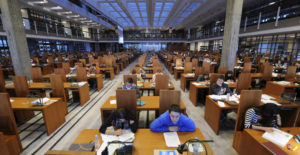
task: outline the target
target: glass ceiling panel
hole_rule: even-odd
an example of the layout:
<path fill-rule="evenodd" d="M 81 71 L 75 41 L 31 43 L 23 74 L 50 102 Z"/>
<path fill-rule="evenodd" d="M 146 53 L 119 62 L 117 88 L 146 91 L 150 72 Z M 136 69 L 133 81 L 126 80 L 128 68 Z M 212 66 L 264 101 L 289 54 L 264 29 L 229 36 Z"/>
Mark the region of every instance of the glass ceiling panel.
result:
<path fill-rule="evenodd" d="M 192 2 L 185 10 L 181 11 L 180 15 L 181 14 L 171 26 L 175 26 L 181 22 L 181 21 L 187 17 L 199 7 L 201 6 L 201 3 L 199 2 Z"/>

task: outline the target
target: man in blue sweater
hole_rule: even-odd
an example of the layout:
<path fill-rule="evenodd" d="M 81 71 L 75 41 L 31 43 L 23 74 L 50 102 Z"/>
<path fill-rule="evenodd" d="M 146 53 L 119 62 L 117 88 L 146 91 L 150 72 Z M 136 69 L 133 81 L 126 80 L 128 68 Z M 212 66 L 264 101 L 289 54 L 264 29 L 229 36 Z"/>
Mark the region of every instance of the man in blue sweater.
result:
<path fill-rule="evenodd" d="M 182 131 L 180 132 L 187 131 L 193 131 L 197 128 L 196 127 L 193 121 L 193 120 L 182 114 L 181 115 L 181 111 L 179 105 L 174 104 L 170 106 L 169 110 L 164 113 L 158 118 L 151 123 L 150 128 L 153 132 L 157 132 L 178 131 Z"/>

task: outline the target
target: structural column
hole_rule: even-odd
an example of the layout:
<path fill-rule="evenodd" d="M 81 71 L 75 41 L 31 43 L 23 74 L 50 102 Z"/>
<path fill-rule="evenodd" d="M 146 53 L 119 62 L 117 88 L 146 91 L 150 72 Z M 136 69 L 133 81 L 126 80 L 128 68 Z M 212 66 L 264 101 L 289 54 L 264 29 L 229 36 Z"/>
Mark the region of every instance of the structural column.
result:
<path fill-rule="evenodd" d="M 243 4 L 243 0 L 227 0 L 226 14 L 225 23 L 224 35 L 222 51 L 221 62 L 220 66 L 228 66 L 229 71 L 234 69 L 234 68 L 236 53 L 238 49 L 238 43 L 241 18 Z"/>
<path fill-rule="evenodd" d="M 7 39 L 11 56 L 15 73 L 17 75 L 26 75 L 28 79 L 31 79 L 30 68 L 31 68 L 30 57 L 26 37 L 24 26 L 22 21 L 22 17 L 20 8 L 19 4 L 19 0 L 0 0 L 0 3 L 2 15 L 2 19 L 3 25 L 7 35 Z"/>

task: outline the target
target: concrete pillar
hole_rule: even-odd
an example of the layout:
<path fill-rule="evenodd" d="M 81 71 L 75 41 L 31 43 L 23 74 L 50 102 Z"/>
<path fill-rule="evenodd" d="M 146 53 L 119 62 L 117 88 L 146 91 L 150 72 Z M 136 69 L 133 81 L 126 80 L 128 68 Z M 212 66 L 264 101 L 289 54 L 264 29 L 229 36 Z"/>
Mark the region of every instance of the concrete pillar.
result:
<path fill-rule="evenodd" d="M 24 26 L 22 21 L 22 17 L 19 4 L 19 0 L 0 0 L 0 3 L 2 15 L 2 19 L 3 25 L 7 35 L 7 39 L 11 56 L 15 73 L 17 75 L 26 75 L 28 79 L 31 79 L 30 68 L 31 68 L 30 57 L 25 32 Z"/>
<path fill-rule="evenodd" d="M 243 0 L 227 0 L 226 15 L 225 22 L 225 26 L 223 43 L 221 61 L 221 66 L 227 66 L 229 70 L 233 70 L 234 68 L 236 53 L 238 49 L 238 38 L 240 27 L 241 17 L 243 4 Z"/>

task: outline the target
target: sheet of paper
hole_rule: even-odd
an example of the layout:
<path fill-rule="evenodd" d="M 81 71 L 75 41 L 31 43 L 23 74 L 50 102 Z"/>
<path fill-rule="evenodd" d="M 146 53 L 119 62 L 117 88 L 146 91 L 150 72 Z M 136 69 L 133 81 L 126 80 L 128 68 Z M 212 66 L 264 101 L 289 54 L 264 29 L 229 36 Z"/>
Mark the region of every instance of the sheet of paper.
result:
<path fill-rule="evenodd" d="M 204 85 L 201 83 L 193 82 L 192 84 L 196 85 L 197 86 Z"/>
<path fill-rule="evenodd" d="M 116 100 L 110 100 L 110 104 L 116 104 Z"/>
<path fill-rule="evenodd" d="M 14 102 L 14 100 L 10 99 L 10 102 Z"/>
<path fill-rule="evenodd" d="M 266 94 L 262 94 L 262 97 L 260 98 L 268 100 L 275 99 L 275 98 Z"/>
<path fill-rule="evenodd" d="M 31 102 L 35 104 L 42 102 L 41 103 L 45 104 L 43 103 L 45 103 L 49 101 L 50 101 L 50 99 L 46 97 L 44 99 L 43 97 L 40 101 L 40 99 L 37 99 L 33 101 Z"/>
<path fill-rule="evenodd" d="M 86 84 L 88 82 L 78 82 L 78 86 L 82 86 Z"/>
<path fill-rule="evenodd" d="M 225 100 L 227 97 L 227 95 L 209 95 L 209 97 L 210 97 L 214 100 Z"/>
<path fill-rule="evenodd" d="M 119 136 L 112 135 L 102 134 L 101 133 L 101 137 L 104 142 L 118 141 L 127 142 L 132 142 L 134 139 L 135 138 L 134 133 L 130 132 L 128 132 L 123 134 Z"/>
<path fill-rule="evenodd" d="M 274 129 L 274 132 L 266 132 L 261 136 L 264 138 L 276 144 L 282 146 L 280 147 L 284 147 L 293 136 L 293 135 L 290 134 L 285 132 L 278 129 Z"/>
<path fill-rule="evenodd" d="M 220 101 L 217 102 L 220 107 L 225 107 L 225 103 Z"/>
<path fill-rule="evenodd" d="M 168 148 L 169 147 L 178 147 L 179 144 L 180 146 L 180 142 L 177 132 L 165 132 L 164 135 L 165 142 Z"/>
<path fill-rule="evenodd" d="M 280 106 L 282 105 L 277 102 L 277 101 L 265 99 L 261 99 L 261 102 L 265 103 L 263 104 L 272 103 L 278 105 L 276 106 Z"/>

